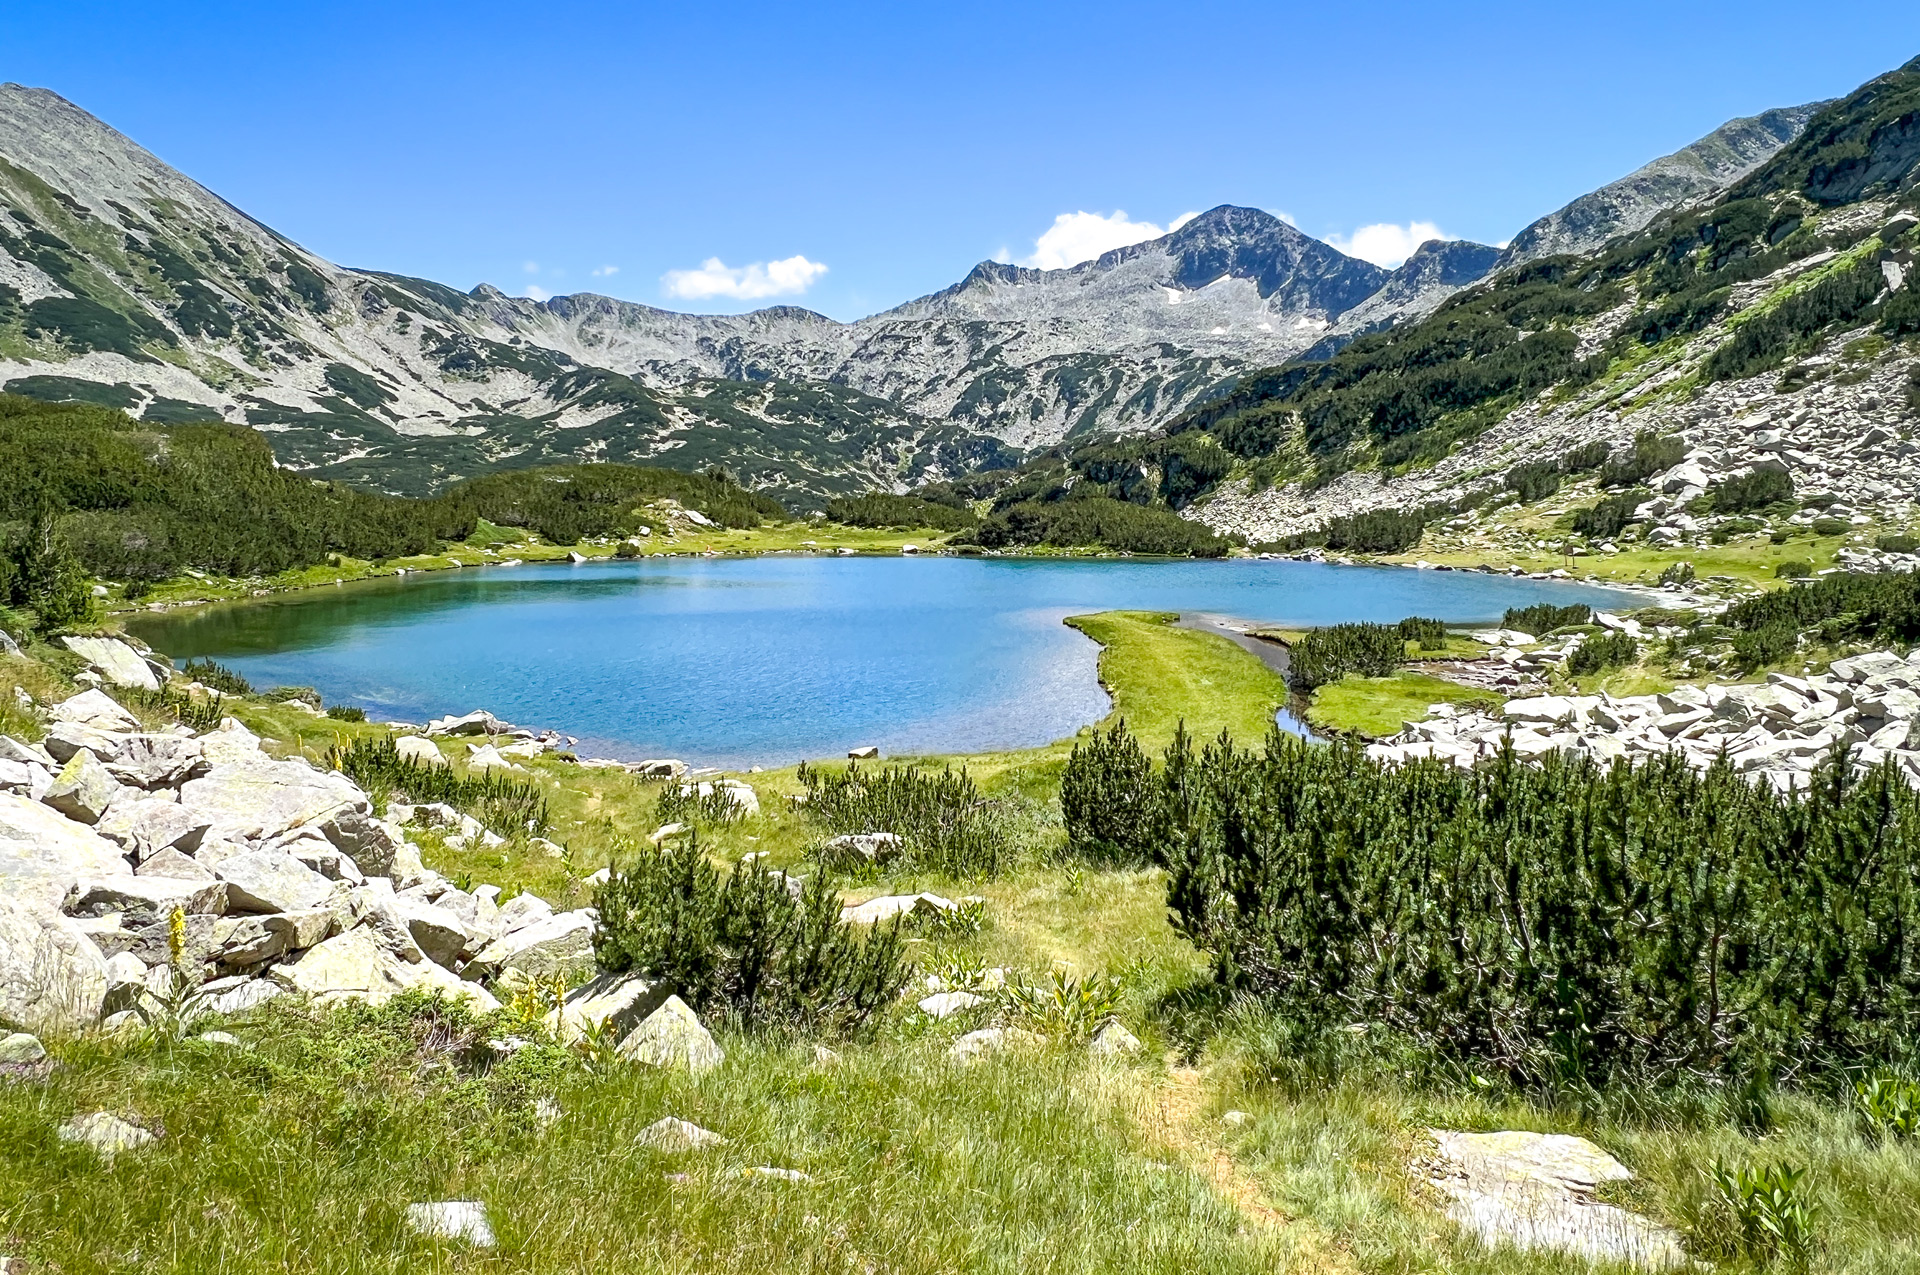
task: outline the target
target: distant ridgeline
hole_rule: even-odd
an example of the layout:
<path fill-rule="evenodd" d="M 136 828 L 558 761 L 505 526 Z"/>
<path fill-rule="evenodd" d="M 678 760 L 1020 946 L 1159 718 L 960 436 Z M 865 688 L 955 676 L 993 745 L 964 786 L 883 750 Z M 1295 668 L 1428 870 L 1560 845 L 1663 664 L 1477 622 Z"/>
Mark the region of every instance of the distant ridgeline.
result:
<path fill-rule="evenodd" d="M 727 527 L 750 527 L 787 514 L 777 500 L 744 490 L 722 472 L 696 473 L 612 465 L 572 465 L 491 473 L 424 500 L 377 494 L 279 469 L 264 436 L 244 426 L 204 423 L 164 425 L 132 420 L 120 411 L 81 404 L 52 404 L 0 394 L 0 532 L 43 524 L 92 575 L 127 581 L 165 579 L 189 568 L 236 576 L 267 574 L 317 564 L 336 554 L 372 560 L 432 552 L 443 542 L 467 539 L 479 520 L 534 531 L 558 544 L 571 544 L 587 537 L 631 534 L 648 521 L 639 506 L 666 497 Z"/>
<path fill-rule="evenodd" d="M 1888 262 L 1911 271 L 1920 231 L 1905 210 L 1879 217 L 1835 216 L 1852 204 L 1913 195 L 1920 163 L 1920 58 L 1820 110 L 1800 137 L 1708 206 L 1666 215 L 1592 255 L 1538 258 L 1452 296 L 1427 319 L 1358 338 L 1330 357 L 1294 362 L 1244 376 L 1230 393 L 1189 409 L 1155 436 L 1071 438 L 1019 467 L 981 473 L 963 484 L 969 496 L 992 499 L 999 537 L 1041 543 L 1066 502 L 1111 501 L 1145 510 L 1179 511 L 1234 477 L 1248 476 L 1256 490 L 1287 481 L 1313 491 L 1359 465 L 1394 474 L 1439 459 L 1544 390 L 1572 390 L 1644 359 L 1655 346 L 1718 328 L 1728 335 L 1701 369 L 1706 382 L 1737 379 L 1784 367 L 1833 332 L 1871 326 L 1890 340 L 1920 333 L 1920 287 L 1888 288 Z M 1417 542 L 1423 523 L 1450 510 L 1377 511 L 1331 526 L 1318 539 L 1332 547 L 1394 552 Z M 1762 304 L 1735 300 L 1736 288 L 1804 260 L 1807 270 Z M 1598 347 L 1585 350 L 1572 328 L 1629 304 Z M 1570 458 L 1563 472 L 1599 468 L 1609 460 L 1603 453 Z M 1558 483 L 1544 468 L 1529 495 L 1537 500 Z M 950 485 L 920 492 L 937 501 Z M 1920 381 L 1910 394 L 1920 409 Z"/>

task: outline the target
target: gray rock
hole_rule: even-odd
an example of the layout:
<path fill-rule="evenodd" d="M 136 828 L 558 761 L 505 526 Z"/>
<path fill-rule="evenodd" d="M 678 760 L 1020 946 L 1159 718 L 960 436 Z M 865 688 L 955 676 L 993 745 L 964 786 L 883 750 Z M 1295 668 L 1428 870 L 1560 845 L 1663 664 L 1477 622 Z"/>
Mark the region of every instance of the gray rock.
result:
<path fill-rule="evenodd" d="M 209 768 L 238 763 L 269 760 L 261 748 L 260 739 L 233 718 L 225 718 L 217 729 L 206 733 L 200 737 L 203 755 Z"/>
<path fill-rule="evenodd" d="M 105 876 L 127 871 L 120 849 L 85 825 L 69 819 L 48 806 L 10 793 L 0 793 L 0 895 L 58 908 L 74 884 L 85 878 Z"/>
<path fill-rule="evenodd" d="M 332 883 L 282 851 L 261 850 L 242 855 L 219 864 L 214 870 L 227 887 L 230 909 L 237 912 L 278 913 L 310 909 L 324 902 L 332 892 Z"/>
<path fill-rule="evenodd" d="M 887 832 L 869 832 L 837 836 L 827 841 L 822 848 L 825 857 L 829 863 L 883 863 L 897 856 L 905 844 L 898 834 Z"/>
<path fill-rule="evenodd" d="M 142 657 L 124 642 L 110 638 L 66 636 L 60 639 L 64 645 L 101 673 L 104 678 L 116 685 L 154 691 L 159 689 L 160 681 Z"/>
<path fill-rule="evenodd" d="M 436 745 L 431 740 L 417 736 L 402 736 L 395 740 L 396 751 L 402 760 L 410 761 L 423 765 L 438 767 L 446 767 L 449 763 Z"/>
<path fill-rule="evenodd" d="M 188 915 L 219 915 L 227 911 L 227 888 L 218 880 L 152 875 L 143 876 L 125 872 L 80 883 L 65 906 L 72 915 L 98 917 L 118 912 L 126 923 L 135 926 L 167 921 L 176 910 Z"/>
<path fill-rule="evenodd" d="M 431 720 L 427 725 L 427 734 L 432 735 L 491 735 L 499 733 L 504 729 L 504 725 L 490 713 L 484 710 L 478 710 L 460 717 L 450 716 Z"/>
<path fill-rule="evenodd" d="M 382 948 L 365 926 L 333 937 L 307 951 L 298 961 L 274 966 L 268 976 L 287 990 L 308 995 L 322 1004 L 348 998 L 379 1005 L 405 989 L 419 988 L 466 1001 L 479 1010 L 497 1010 L 500 1003 L 478 985 L 464 981 L 432 962 L 406 963 Z"/>
<path fill-rule="evenodd" d="M 400 827 L 374 818 L 369 810 L 346 808 L 317 825 L 327 840 L 352 858 L 359 870 L 367 875 L 397 877 L 396 857 L 409 850 Z"/>
<path fill-rule="evenodd" d="M 84 932 L 55 909 L 27 900 L 0 895 L 0 1019 L 36 1032 L 60 1033 L 89 1027 L 99 1019 L 107 990 L 106 959 Z"/>
<path fill-rule="evenodd" d="M 0 761 L 6 761 L 27 764 L 33 764 L 53 768 L 58 764 L 38 745 L 21 741 L 7 735 L 0 735 Z"/>
<path fill-rule="evenodd" d="M 54 759 L 56 769 L 72 759 L 74 755 L 83 750 L 91 752 L 98 758 L 115 756 L 126 736 L 113 734 L 77 723 L 55 722 L 43 742 L 49 756 Z"/>
<path fill-rule="evenodd" d="M 96 1112 L 88 1115 L 72 1117 L 58 1128 L 57 1134 L 60 1141 L 88 1146 L 103 1159 L 110 1162 L 120 1153 L 141 1148 L 157 1140 L 154 1134 L 110 1113 Z"/>
<path fill-rule="evenodd" d="M 1096 1056 L 1131 1056 L 1139 1053 L 1143 1047 L 1139 1039 L 1118 1022 L 1109 1022 L 1096 1033 L 1089 1045 L 1089 1051 Z"/>
<path fill-rule="evenodd" d="M 247 915 L 232 918 L 219 932 L 220 946 L 215 958 L 223 968 L 251 969 L 288 951 L 286 931 L 269 925 L 275 917 Z"/>
<path fill-rule="evenodd" d="M 135 870 L 135 876 L 152 876 L 174 878 L 191 881 L 216 882 L 217 878 L 214 872 L 177 849 L 168 848 L 144 860 Z"/>
<path fill-rule="evenodd" d="M 664 1068 L 686 1070 L 698 1076 L 724 1061 L 724 1053 L 690 1008 L 675 995 L 668 998 L 619 1043 L 617 1053 L 628 1060 Z"/>
<path fill-rule="evenodd" d="M 305 824 L 320 827 L 351 812 L 363 814 L 370 808 L 365 794 L 339 773 L 323 774 L 300 762 L 259 759 L 216 765 L 205 776 L 188 781 L 181 787 L 181 807 L 206 818 L 209 824 L 208 839 L 259 842 Z"/>
<path fill-rule="evenodd" d="M 912 895 L 885 896 L 842 908 L 841 922 L 856 924 L 874 924 L 913 913 L 928 914 L 955 910 L 958 905 L 944 897 L 929 893 Z"/>
<path fill-rule="evenodd" d="M 483 1203 L 472 1201 L 444 1201 L 409 1204 L 406 1216 L 408 1226 L 415 1233 L 432 1238 L 460 1241 L 478 1248 L 495 1247 L 496 1240 Z"/>
<path fill-rule="evenodd" d="M 42 1061 L 47 1057 L 47 1052 L 39 1039 L 32 1034 L 15 1032 L 0 1036 L 0 1065 L 28 1065 Z"/>
<path fill-rule="evenodd" d="M 752 1167 L 744 1171 L 746 1176 L 798 1184 L 808 1184 L 814 1180 L 811 1176 L 801 1171 L 787 1168 L 761 1165 Z"/>
<path fill-rule="evenodd" d="M 264 922 L 269 929 L 282 934 L 286 951 L 300 951 L 324 941 L 333 931 L 335 917 L 327 907 L 299 910 L 265 917 Z"/>
<path fill-rule="evenodd" d="M 134 716 L 105 693 L 95 689 L 83 692 L 52 706 L 49 714 L 58 722 L 72 722 L 109 732 L 131 732 L 139 729 L 139 723 Z"/>
<path fill-rule="evenodd" d="M 948 1051 L 948 1056 L 956 1061 L 970 1062 L 987 1055 L 1019 1048 L 1034 1048 L 1043 1043 L 1042 1038 L 1036 1034 L 1022 1029 L 1006 1027 L 992 1027 L 968 1033 L 958 1038 Z"/>
<path fill-rule="evenodd" d="M 496 926 L 504 934 L 550 918 L 554 915 L 551 905 L 537 895 L 523 892 L 499 907 Z"/>
<path fill-rule="evenodd" d="M 613 1039 L 622 1041 L 642 1022 L 660 1008 L 671 994 L 668 984 L 631 975 L 603 974 L 570 991 L 557 1009 L 548 1013 L 545 1022 L 548 1029 L 562 1044 L 579 1040 L 589 1022 L 602 1024 Z"/>
<path fill-rule="evenodd" d="M 403 921 L 414 941 L 427 958 L 442 966 L 453 968 L 463 955 L 482 939 L 481 935 L 465 926 L 455 914 L 432 904 L 415 899 L 396 898 L 392 905 Z"/>
<path fill-rule="evenodd" d="M 965 991 L 949 991 L 930 995 L 918 1001 L 917 1006 L 921 1012 L 933 1018 L 942 1019 L 970 1008 L 986 1003 L 984 998 Z"/>
<path fill-rule="evenodd" d="M 592 938 L 597 926 L 592 916 L 583 911 L 557 914 L 504 934 L 486 944 L 468 965 L 467 976 L 492 978 L 507 986 L 516 987 L 532 981 L 590 973 L 595 967 Z"/>
<path fill-rule="evenodd" d="M 107 979 L 107 990 L 102 1007 L 102 1014 L 109 1016 L 120 1011 L 132 1009 L 137 1005 L 146 986 L 147 968 L 138 958 L 129 952 L 120 952 L 109 958 L 106 963 Z"/>
<path fill-rule="evenodd" d="M 134 734 L 123 737 L 116 752 L 100 758 L 118 782 L 143 789 L 175 787 L 208 769 L 201 742 L 193 738 L 169 734 Z"/>
<path fill-rule="evenodd" d="M 687 1121 L 669 1116 L 656 1121 L 635 1137 L 635 1145 L 654 1150 L 669 1153 L 709 1149 L 728 1146 L 728 1138 Z"/>
<path fill-rule="evenodd" d="M 100 820 L 119 791 L 119 785 L 91 751 L 80 749 L 65 765 L 41 799 L 43 804 L 80 823 L 92 825 Z"/>
<path fill-rule="evenodd" d="M 1564 1252 L 1599 1261 L 1616 1261 L 1654 1268 L 1679 1267 L 1688 1262 L 1678 1235 L 1662 1225 L 1625 1210 L 1595 1201 L 1592 1194 L 1601 1183 L 1631 1179 L 1632 1174 L 1615 1159 L 1587 1140 L 1566 1135 L 1525 1132 L 1469 1133 L 1431 1129 L 1438 1150 L 1433 1183 L 1449 1199 L 1448 1216 L 1491 1246 L 1510 1244 L 1520 1249 Z"/>
<path fill-rule="evenodd" d="M 265 979 L 236 977 L 215 981 L 225 985 L 216 989 L 211 982 L 204 987 L 210 1012 L 229 1017 L 249 1012 L 287 993 L 281 986 Z"/>

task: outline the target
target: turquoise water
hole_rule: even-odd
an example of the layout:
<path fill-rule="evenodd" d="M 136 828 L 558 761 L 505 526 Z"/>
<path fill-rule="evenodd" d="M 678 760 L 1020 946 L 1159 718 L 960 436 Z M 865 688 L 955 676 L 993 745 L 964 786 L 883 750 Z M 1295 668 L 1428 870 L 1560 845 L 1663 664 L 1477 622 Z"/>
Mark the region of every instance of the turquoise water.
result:
<path fill-rule="evenodd" d="M 484 706 L 511 722 L 578 735 L 582 756 L 677 757 L 712 765 L 784 764 L 871 744 L 893 753 L 1032 747 L 1069 735 L 1108 712 L 1096 675 L 1097 645 L 1059 622 L 1068 615 L 1115 608 L 1211 613 L 1286 626 L 1426 615 L 1457 622 L 1497 620 L 1507 607 L 1542 601 L 1621 605 L 1622 594 L 1589 587 L 1462 573 L 1279 562 L 992 560 L 956 558 L 676 559 L 487 568 L 419 574 L 134 620 L 132 631 L 176 659 L 210 655 L 259 686 L 310 685 L 332 703 L 357 705 L 375 719 L 416 721 Z"/>

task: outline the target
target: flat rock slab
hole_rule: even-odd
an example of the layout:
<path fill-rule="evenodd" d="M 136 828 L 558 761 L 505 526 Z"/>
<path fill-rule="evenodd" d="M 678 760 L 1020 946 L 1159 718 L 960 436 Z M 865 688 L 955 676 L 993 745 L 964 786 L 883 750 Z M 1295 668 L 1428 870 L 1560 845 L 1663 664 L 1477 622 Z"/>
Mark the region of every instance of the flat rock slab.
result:
<path fill-rule="evenodd" d="M 1678 1234 L 1656 1222 L 1593 1198 L 1599 1184 L 1632 1179 L 1632 1173 L 1602 1149 L 1581 1137 L 1520 1131 L 1482 1133 L 1430 1130 L 1437 1152 L 1430 1179 L 1449 1200 L 1447 1214 L 1491 1247 L 1506 1244 L 1525 1250 L 1546 1250 L 1658 1269 L 1681 1266 L 1687 1262 Z"/>
<path fill-rule="evenodd" d="M 82 880 L 120 874 L 128 869 L 120 848 L 83 825 L 42 804 L 11 793 L 0 793 L 0 896 L 57 908 L 74 885 Z"/>
<path fill-rule="evenodd" d="M 156 1135 L 110 1113 L 96 1112 L 91 1114 L 72 1118 L 59 1127 L 57 1135 L 62 1142 L 88 1146 L 103 1158 L 110 1161 L 121 1152 L 138 1149 L 154 1142 Z"/>
<path fill-rule="evenodd" d="M 365 794 L 339 773 L 321 773 L 300 762 L 259 759 L 216 765 L 206 776 L 188 781 L 181 788 L 180 803 L 183 809 L 205 817 L 210 827 L 205 839 L 254 842 L 277 836 L 296 826 L 325 826 L 351 812 L 365 815 L 369 805 Z"/>
<path fill-rule="evenodd" d="M 160 687 L 159 679 L 144 659 L 126 643 L 113 638 L 66 636 L 60 639 L 66 647 L 99 671 L 109 681 L 117 685 L 155 691 Z"/>
<path fill-rule="evenodd" d="M 636 1145 L 664 1152 L 699 1150 L 726 1146 L 729 1141 L 725 1137 L 687 1121 L 670 1116 L 660 1119 L 636 1136 Z"/>
<path fill-rule="evenodd" d="M 842 923 L 859 924 L 875 924 L 903 915 L 916 913 L 927 914 L 954 910 L 957 906 L 953 901 L 931 893 L 885 896 L 842 908 L 841 917 Z"/>
<path fill-rule="evenodd" d="M 472 1201 L 444 1201 L 412 1204 L 407 1207 L 406 1220 L 410 1229 L 423 1236 L 459 1241 L 483 1248 L 494 1247 L 496 1240 L 483 1203 Z"/>

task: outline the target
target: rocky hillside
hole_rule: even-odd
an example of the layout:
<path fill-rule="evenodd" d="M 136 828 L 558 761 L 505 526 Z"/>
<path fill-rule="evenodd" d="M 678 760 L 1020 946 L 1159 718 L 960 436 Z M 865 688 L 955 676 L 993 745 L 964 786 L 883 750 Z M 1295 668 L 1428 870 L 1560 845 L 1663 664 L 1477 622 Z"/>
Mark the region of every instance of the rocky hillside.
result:
<path fill-rule="evenodd" d="M 1920 291 L 1912 283 L 1920 235 L 1920 59 L 1818 111 L 1799 138 L 1710 203 L 1665 215 L 1594 254 L 1538 258 L 1451 298 L 1431 319 L 1360 340 L 1327 362 L 1299 363 L 1246 378 L 1232 395 L 1173 424 L 1173 432 L 1203 431 L 1237 467 L 1187 514 L 1256 541 L 1281 540 L 1372 509 L 1476 517 L 1474 507 L 1589 479 L 1614 493 L 1624 516 L 1592 523 L 1597 543 L 1623 532 L 1673 544 L 1741 515 L 1742 496 L 1714 494 L 1763 470 L 1786 475 L 1775 496 L 1854 513 L 1875 505 L 1881 521 L 1907 520 L 1920 496 L 1920 446 L 1909 438 L 1920 418 Z M 1679 439 L 1657 463 L 1630 456 L 1627 443 L 1645 433 Z"/>
<path fill-rule="evenodd" d="M 152 421 L 229 420 L 267 432 L 283 464 L 396 492 L 420 493 L 487 469 L 576 460 L 730 466 L 752 485 L 806 508 L 839 491 L 904 488 L 1018 460 L 1019 451 L 1083 434 L 1151 430 L 1232 385 L 1242 374 L 1425 314 L 1494 264 L 1495 250 L 1467 243 L 1430 244 L 1392 273 L 1346 256 L 1262 211 L 1220 206 L 1163 237 L 1057 272 L 984 262 L 957 286 L 849 325 L 791 306 L 734 316 L 689 316 L 592 295 L 515 299 L 484 283 L 468 294 L 428 281 L 337 267 L 264 227 L 53 92 L 0 85 L 0 384 L 13 393 L 116 405 Z M 1724 144 L 1712 152 L 1750 158 L 1792 122 L 1780 111 Z M 1691 195 L 1738 164 L 1700 161 L 1698 181 L 1643 190 L 1637 209 Z"/>

